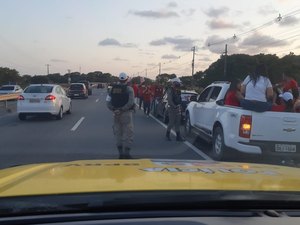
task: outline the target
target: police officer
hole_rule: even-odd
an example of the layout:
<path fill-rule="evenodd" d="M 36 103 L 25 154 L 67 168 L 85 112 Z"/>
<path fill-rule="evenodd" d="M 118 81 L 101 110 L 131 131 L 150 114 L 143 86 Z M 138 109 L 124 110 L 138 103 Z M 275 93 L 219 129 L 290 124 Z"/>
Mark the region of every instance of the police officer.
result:
<path fill-rule="evenodd" d="M 114 118 L 113 130 L 116 138 L 117 146 L 121 158 L 131 158 L 130 154 L 130 150 L 133 140 L 133 122 L 132 120 L 134 108 L 134 93 L 133 88 L 127 85 L 128 79 L 127 74 L 122 72 L 119 76 L 119 81 L 117 84 L 113 85 L 106 99 L 107 103 L 107 107 L 113 112 Z"/>
<path fill-rule="evenodd" d="M 175 78 L 171 80 L 171 85 L 172 86 L 167 89 L 167 93 L 168 109 L 169 121 L 166 134 L 166 139 L 170 141 L 171 141 L 170 134 L 170 132 L 173 126 L 175 126 L 176 136 L 176 140 L 179 141 L 185 141 L 185 139 L 181 136 L 180 132 L 181 112 L 181 90 L 180 92 L 181 81 L 179 78 Z"/>

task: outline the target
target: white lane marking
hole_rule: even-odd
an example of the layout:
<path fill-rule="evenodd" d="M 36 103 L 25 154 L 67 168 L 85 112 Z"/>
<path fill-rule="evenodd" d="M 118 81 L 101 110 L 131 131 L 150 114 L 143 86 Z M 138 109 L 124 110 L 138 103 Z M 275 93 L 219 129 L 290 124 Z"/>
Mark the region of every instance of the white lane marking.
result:
<path fill-rule="evenodd" d="M 73 127 L 71 130 L 71 131 L 75 131 L 79 126 L 85 118 L 86 117 L 82 117 L 78 120 L 80 121 L 77 121 L 77 122 Z"/>
<path fill-rule="evenodd" d="M 99 102 L 99 99 L 96 99 L 96 103 Z"/>
<path fill-rule="evenodd" d="M 191 144 L 190 142 L 186 141 L 183 143 L 185 144 L 190 148 L 196 153 L 202 157 L 206 160 L 214 161 L 212 160 L 214 159 L 212 159 L 202 151 L 198 148 Z M 160 121 L 152 115 L 149 116 L 153 119 L 166 129 L 167 129 L 167 125 L 166 125 Z M 176 134 L 174 130 L 171 130 L 171 132 L 175 137 L 176 135 Z"/>

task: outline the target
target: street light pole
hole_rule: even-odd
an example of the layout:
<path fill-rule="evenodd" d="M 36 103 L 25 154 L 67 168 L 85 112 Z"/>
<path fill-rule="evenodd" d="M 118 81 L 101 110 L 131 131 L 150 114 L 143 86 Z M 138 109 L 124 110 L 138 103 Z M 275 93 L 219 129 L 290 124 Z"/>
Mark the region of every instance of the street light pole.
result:
<path fill-rule="evenodd" d="M 195 53 L 195 45 L 192 49 L 193 53 L 192 66 L 192 78 L 194 74 L 194 67 Z"/>

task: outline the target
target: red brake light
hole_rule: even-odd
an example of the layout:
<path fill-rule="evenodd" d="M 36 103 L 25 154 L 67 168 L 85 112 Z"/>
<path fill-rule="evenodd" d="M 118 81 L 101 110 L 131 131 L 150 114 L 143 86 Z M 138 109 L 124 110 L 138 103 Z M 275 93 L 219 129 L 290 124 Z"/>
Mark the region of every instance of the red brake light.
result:
<path fill-rule="evenodd" d="M 25 99 L 21 94 L 18 98 L 18 100 L 25 100 Z"/>
<path fill-rule="evenodd" d="M 56 99 L 56 97 L 52 95 L 47 95 L 49 96 L 46 96 L 45 100 L 52 100 L 52 101 Z"/>
<path fill-rule="evenodd" d="M 246 115 L 242 115 L 240 119 L 240 125 L 239 132 L 239 136 L 245 138 L 250 138 L 252 126 L 252 116 Z"/>

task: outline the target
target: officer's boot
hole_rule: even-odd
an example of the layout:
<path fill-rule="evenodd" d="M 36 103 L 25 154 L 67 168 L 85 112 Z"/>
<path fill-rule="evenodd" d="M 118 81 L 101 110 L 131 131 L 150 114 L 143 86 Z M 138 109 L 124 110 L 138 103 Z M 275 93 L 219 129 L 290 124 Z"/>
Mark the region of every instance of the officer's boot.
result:
<path fill-rule="evenodd" d="M 124 158 L 123 147 L 121 146 L 117 146 L 119 153 L 119 159 L 123 159 Z"/>
<path fill-rule="evenodd" d="M 183 142 L 186 140 L 181 136 L 180 132 L 176 132 L 176 141 Z"/>
<path fill-rule="evenodd" d="M 132 156 L 130 154 L 130 148 L 129 147 L 125 147 L 124 156 L 125 159 L 132 159 Z"/>
<path fill-rule="evenodd" d="M 170 135 L 170 131 L 167 131 L 166 134 L 166 140 L 171 141 Z"/>

